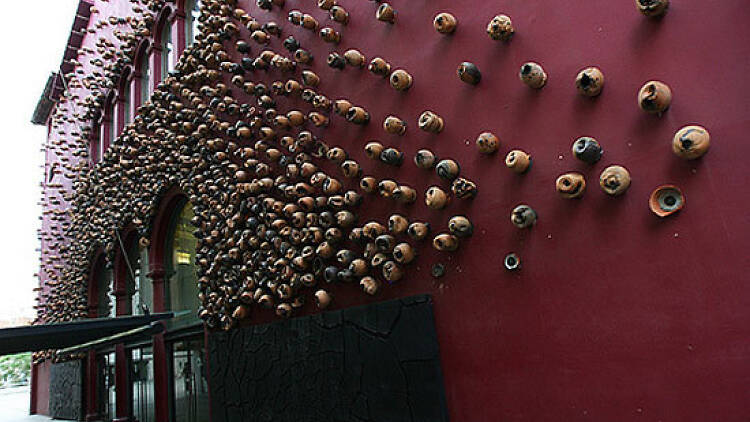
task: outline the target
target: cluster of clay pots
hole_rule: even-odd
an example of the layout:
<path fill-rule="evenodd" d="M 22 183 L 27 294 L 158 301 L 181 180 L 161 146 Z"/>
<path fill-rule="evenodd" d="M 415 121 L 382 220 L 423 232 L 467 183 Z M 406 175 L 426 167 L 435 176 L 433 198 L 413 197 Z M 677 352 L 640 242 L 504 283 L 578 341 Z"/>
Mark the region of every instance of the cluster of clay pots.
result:
<path fill-rule="evenodd" d="M 51 128 L 46 150 L 55 162 L 45 171 L 42 196 L 43 215 L 47 222 L 39 232 L 39 238 L 43 245 L 41 257 L 42 271 L 38 274 L 44 287 L 39 289 L 36 323 L 53 323 L 85 318 L 91 311 L 87 303 L 88 269 L 93 249 L 113 236 L 112 228 L 96 232 L 88 232 L 81 222 L 87 219 L 103 226 L 108 219 L 102 217 L 92 208 L 83 214 L 70 211 L 77 196 L 75 189 L 83 179 L 98 180 L 89 165 L 89 141 L 94 131 L 94 122 L 100 120 L 108 92 L 115 88 L 124 69 L 133 64 L 136 46 L 142 38 L 150 35 L 157 14 L 166 3 L 162 0 L 146 1 L 133 0 L 132 15 L 125 18 L 113 16 L 102 16 L 96 7 L 91 7 L 92 23 L 86 31 L 99 35 L 92 47 L 83 46 L 79 49 L 77 58 L 68 60 L 75 70 L 61 76 L 65 81 L 66 90 L 62 93 L 50 119 Z M 61 359 L 76 358 L 76 356 L 56 357 L 50 350 L 34 354 L 35 361 L 50 358 Z M 100 198 L 110 194 L 111 190 L 100 188 L 96 192 Z M 94 71 L 84 72 L 82 61 L 93 67 Z M 73 180 L 73 191 L 60 178 Z M 104 33 L 111 33 L 115 38 L 109 39 Z"/>
<path fill-rule="evenodd" d="M 327 286 L 336 283 L 357 283 L 366 294 L 375 294 L 385 282 L 398 282 L 418 255 L 416 243 L 431 238 L 432 247 L 440 251 L 455 251 L 461 239 L 471 236 L 475 227 L 466 216 L 455 215 L 434 235 L 429 224 L 396 213 L 386 219 L 359 221 L 358 209 L 369 192 L 406 204 L 415 203 L 420 194 L 406 183 L 364 175 L 364 168 L 341 147 L 333 146 L 311 132 L 313 128 L 325 129 L 334 117 L 362 126 L 370 121 L 369 111 L 345 98 L 330 98 L 318 89 L 321 77 L 306 68 L 315 58 L 292 35 L 283 40 L 281 50 L 269 47 L 282 35 L 282 25 L 273 21 L 262 22 L 237 6 L 236 0 L 202 0 L 198 39 L 180 58 L 175 70 L 166 78 L 96 165 L 89 165 L 88 142 L 124 70 L 135 63 L 135 54 L 141 40 L 152 35 L 156 15 L 169 3 L 164 0 L 133 0 L 132 17 L 101 16 L 92 8 L 96 20 L 87 31 L 100 35 L 93 47 L 83 47 L 71 62 L 77 70 L 65 75 L 66 87 L 52 117 L 52 139 L 46 147 L 58 157 L 59 166 L 49 172 L 73 180 L 72 191 L 60 183 L 46 182 L 43 203 L 49 224 L 38 234 L 45 245 L 42 260 L 46 289 L 39 294 L 38 321 L 57 322 L 84 318 L 89 312 L 86 296 L 92 256 L 101 247 L 111 264 L 117 249 L 116 230 L 132 225 L 139 231 L 141 247 L 148 247 L 151 227 L 162 197 L 175 186 L 193 203 L 200 308 L 199 315 L 209 326 L 228 330 L 250 316 L 254 307 L 271 309 L 280 316 L 289 317 L 310 298 L 322 309 L 334 300 Z M 459 163 L 422 149 L 413 158 L 417 167 L 434 171 L 447 186 L 432 186 L 424 192 L 424 201 L 429 209 L 444 209 L 453 198 L 469 199 L 477 195 L 477 184 L 461 176 Z M 354 47 L 342 53 L 332 52 L 325 60 L 332 69 L 360 68 L 387 79 L 394 90 L 404 92 L 412 88 L 415 79 L 405 69 L 396 69 L 383 57 L 368 58 Z M 673 152 L 689 160 L 701 156 L 709 146 L 708 133 L 701 127 L 685 127 L 674 136 Z M 671 92 L 663 82 L 650 81 L 639 91 L 638 105 L 648 113 L 662 113 L 670 106 Z M 333 27 L 322 25 L 311 15 L 295 9 L 286 14 L 289 23 L 317 33 L 323 43 L 339 44 L 342 34 Z M 612 166 L 602 172 L 599 185 L 610 195 L 622 194 L 630 184 L 629 173 L 621 166 Z M 605 80 L 602 71 L 592 66 L 579 72 L 574 85 L 583 96 L 600 94 Z M 667 215 L 683 205 L 684 198 L 676 187 L 667 186 L 652 195 L 651 207 Z M 486 25 L 489 38 L 507 43 L 516 32 L 509 16 L 497 15 Z M 366 146 L 368 156 L 388 165 L 401 166 L 405 154 L 374 141 Z M 557 179 L 557 190 L 566 198 L 580 197 L 586 189 L 585 178 L 572 172 Z M 540 63 L 523 63 L 518 77 L 531 88 L 542 89 L 549 79 Z M 573 154 L 585 162 L 597 162 L 603 150 L 591 137 L 575 142 Z M 317 4 L 340 29 L 350 21 L 349 12 L 334 0 L 318 0 Z M 531 156 L 522 150 L 511 150 L 504 161 L 511 171 L 524 174 L 531 166 Z M 511 212 L 511 220 L 519 229 L 533 226 L 538 215 L 529 205 L 520 205 Z M 436 112 L 425 110 L 416 123 L 420 129 L 437 135 L 446 123 Z M 450 13 L 439 13 L 432 22 L 436 31 L 447 36 L 457 30 L 458 19 Z M 456 69 L 459 79 L 476 86 L 483 76 L 476 65 L 465 61 Z M 499 137 L 486 131 L 476 139 L 480 152 L 490 155 L 499 149 Z M 650 17 L 666 11 L 668 1 L 636 0 L 637 8 Z M 406 135 L 407 123 L 395 115 L 386 117 L 382 126 L 389 134 Z M 393 25 L 398 15 L 390 4 L 377 2 L 375 18 Z M 285 0 L 257 0 L 259 9 L 270 10 L 283 6 Z M 276 70 L 286 76 L 267 85 L 261 80 Z M 509 254 L 505 264 L 508 269 L 520 268 L 520 258 Z M 279 107 L 301 98 L 304 110 Z M 444 266 L 434 265 L 433 274 L 444 274 Z M 83 72 L 84 61 L 95 71 Z"/>
<path fill-rule="evenodd" d="M 396 214 L 383 221 L 359 222 L 357 209 L 365 199 L 355 188 L 364 192 L 371 181 L 382 194 L 404 203 L 416 202 L 418 192 L 407 185 L 374 180 L 362 175 L 362 168 L 343 148 L 330 145 L 306 129 L 311 126 L 323 128 L 335 114 L 354 124 L 367 124 L 369 112 L 345 99 L 334 100 L 315 90 L 321 78 L 305 68 L 299 80 L 293 77 L 266 85 L 257 77 L 272 68 L 291 73 L 311 58 L 291 36 L 282 43 L 291 55 L 269 48 L 268 39 L 281 33 L 276 22 L 261 23 L 228 0 L 203 0 L 198 39 L 180 58 L 175 69 L 155 90 L 96 165 L 88 166 L 87 140 L 124 68 L 132 64 L 136 45 L 149 33 L 163 2 L 141 2 L 141 19 L 112 20 L 123 28 L 116 35 L 119 45 L 101 38 L 96 51 L 98 74 L 70 74 L 64 98 L 75 98 L 75 104 L 60 103 L 53 117 L 53 128 L 61 130 L 58 152 L 62 155 L 75 138 L 77 162 L 66 163 L 64 169 L 73 182 L 73 191 L 65 191 L 62 185 L 54 204 L 70 208 L 70 216 L 56 213 L 53 218 L 66 224 L 41 233 L 42 240 L 56 242 L 58 253 L 44 261 L 48 291 L 42 295 L 38 321 L 55 322 L 84 318 L 88 313 L 86 294 L 93 252 L 102 247 L 111 266 L 118 248 L 115 231 L 131 225 L 139 232 L 141 247 L 148 247 L 151 227 L 162 197 L 175 186 L 187 195 L 195 211 L 196 258 L 201 318 L 211 327 L 230 329 L 251 315 L 253 307 L 270 308 L 279 316 L 289 317 L 311 297 L 320 308 L 330 305 L 333 295 L 326 290 L 331 283 L 357 283 L 366 294 L 376 294 L 383 281 L 395 282 L 402 278 L 409 264 L 418 257 L 415 242 L 428 238 L 431 226 Z M 441 250 L 456 250 L 458 237 L 468 237 L 473 230 L 467 218 L 457 215 L 432 243 Z M 467 198 L 476 194 L 476 184 L 458 176 L 458 165 L 450 159 L 436 164 L 438 175 L 452 183 L 454 196 Z M 445 124 L 440 116 L 427 110 L 419 119 L 419 128 L 438 134 Z M 411 76 L 401 69 L 391 73 L 389 65 L 385 73 L 394 89 L 407 90 L 412 84 Z M 301 99 L 311 111 L 279 109 L 279 98 Z M 365 67 L 365 57 L 351 49 L 341 56 L 346 66 Z M 377 158 L 398 166 L 404 155 L 395 150 L 382 148 Z M 319 1 L 319 6 L 331 12 L 332 19 L 340 23 L 345 11 L 333 2 Z M 291 22 L 317 31 L 318 25 L 303 14 L 289 13 Z M 248 40 L 262 46 L 256 55 Z M 68 130 L 72 122 L 80 128 L 78 134 Z M 78 121 L 69 122 L 70 114 L 78 115 Z M 325 170 L 336 165 L 339 174 Z"/>

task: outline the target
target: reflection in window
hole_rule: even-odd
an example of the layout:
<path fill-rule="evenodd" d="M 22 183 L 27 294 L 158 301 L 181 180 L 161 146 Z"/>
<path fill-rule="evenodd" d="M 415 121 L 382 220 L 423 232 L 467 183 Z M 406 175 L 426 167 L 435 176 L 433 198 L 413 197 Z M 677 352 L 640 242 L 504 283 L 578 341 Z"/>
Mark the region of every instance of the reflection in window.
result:
<path fill-rule="evenodd" d="M 195 229 L 190 220 L 194 217 L 193 205 L 186 201 L 178 210 L 172 222 L 170 235 L 167 239 L 168 254 L 170 274 L 168 286 L 168 299 L 169 309 L 174 311 L 191 310 L 196 313 L 199 305 L 197 297 L 198 292 L 195 259 L 197 240 L 193 233 Z"/>
<path fill-rule="evenodd" d="M 131 268 L 127 269 L 128 293 L 130 300 L 131 315 L 140 315 L 144 314 L 144 307 L 153 311 L 153 289 L 151 280 L 147 277 L 148 271 L 148 248 L 140 248 L 138 242 L 134 241 L 130 246 L 128 253 L 128 260 Z"/>
<path fill-rule="evenodd" d="M 142 422 L 150 422 L 154 421 L 155 404 L 154 395 L 154 371 L 153 350 L 151 346 L 132 349 L 130 363 L 130 376 L 132 392 L 132 414 L 135 421 Z"/>
<path fill-rule="evenodd" d="M 150 85 L 151 77 L 151 70 L 149 62 L 149 56 L 147 55 L 142 58 L 142 62 L 140 71 L 141 75 L 140 88 L 141 89 L 140 102 L 139 106 L 141 105 L 149 99 L 151 94 L 151 89 Z"/>
<path fill-rule="evenodd" d="M 115 385 L 115 352 L 101 353 L 97 354 L 97 363 L 98 369 L 97 373 L 98 395 L 98 411 L 104 421 L 111 421 L 116 417 L 115 404 L 116 396 Z"/>
<path fill-rule="evenodd" d="M 186 33 L 186 38 L 188 46 L 192 45 L 195 41 L 197 34 L 198 36 L 199 31 L 198 27 L 199 21 L 198 19 L 200 15 L 200 0 L 193 0 L 187 2 L 188 7 L 186 7 L 186 22 L 185 26 L 187 34 Z"/>
<path fill-rule="evenodd" d="M 172 40 L 172 31 L 170 22 L 167 22 L 163 29 L 161 44 L 162 49 L 161 58 L 161 71 L 162 79 L 166 78 L 167 74 L 174 69 L 174 56 L 173 52 L 174 48 Z"/>
<path fill-rule="evenodd" d="M 131 118 L 131 94 L 129 84 L 124 90 L 124 97 L 123 101 L 124 113 L 124 125 L 130 124 Z"/>
<path fill-rule="evenodd" d="M 102 149 L 102 153 L 111 145 L 113 144 L 117 135 L 117 111 L 114 104 L 112 104 L 112 109 L 109 116 L 109 137 L 107 140 L 107 142 Z"/>
<path fill-rule="evenodd" d="M 116 312 L 115 299 L 113 290 L 114 288 L 114 281 L 112 269 L 105 267 L 104 258 L 100 258 L 97 264 L 95 273 L 96 275 L 97 291 L 98 295 L 97 300 L 97 317 L 116 317 Z"/>
<path fill-rule="evenodd" d="M 208 420 L 208 382 L 206 377 L 205 354 L 202 338 L 176 342 L 172 345 L 172 372 L 173 376 L 172 395 L 174 416 L 171 420 L 185 422 L 200 422 Z"/>

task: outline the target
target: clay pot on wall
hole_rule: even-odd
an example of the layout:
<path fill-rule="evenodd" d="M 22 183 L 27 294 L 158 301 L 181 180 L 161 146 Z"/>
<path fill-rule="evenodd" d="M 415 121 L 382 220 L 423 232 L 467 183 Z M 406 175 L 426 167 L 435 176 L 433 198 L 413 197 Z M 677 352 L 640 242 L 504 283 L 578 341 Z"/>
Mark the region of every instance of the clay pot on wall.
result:
<path fill-rule="evenodd" d="M 686 126 L 677 131 L 673 138 L 672 147 L 673 152 L 679 157 L 687 160 L 691 160 L 699 158 L 706 154 L 710 146 L 710 136 L 708 132 L 704 127 L 695 125 Z"/>
<path fill-rule="evenodd" d="M 457 20 L 451 13 L 443 12 L 436 15 L 433 21 L 433 25 L 436 30 L 440 33 L 445 34 L 450 34 L 454 32 L 456 28 L 457 24 Z"/>
<path fill-rule="evenodd" d="M 677 186 L 668 184 L 657 187 L 651 194 L 649 200 L 649 208 L 654 214 L 660 217 L 666 217 L 675 213 L 682 209 L 684 206 L 686 201 L 684 196 L 680 189 Z"/>
<path fill-rule="evenodd" d="M 503 14 L 493 17 L 487 26 L 486 31 L 492 40 L 509 41 L 513 36 L 515 32 L 515 29 L 509 16 Z"/>
<path fill-rule="evenodd" d="M 594 97 L 600 94 L 604 85 L 604 76 L 600 69 L 596 67 L 589 67 L 580 71 L 577 76 L 575 81 L 575 85 L 580 95 L 588 97 Z"/>

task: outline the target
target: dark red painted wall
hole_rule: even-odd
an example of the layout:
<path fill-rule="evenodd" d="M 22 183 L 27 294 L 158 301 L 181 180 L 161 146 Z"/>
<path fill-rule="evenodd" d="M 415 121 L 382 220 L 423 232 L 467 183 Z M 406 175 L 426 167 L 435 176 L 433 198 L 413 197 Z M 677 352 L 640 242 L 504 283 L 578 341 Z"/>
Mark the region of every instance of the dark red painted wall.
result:
<path fill-rule="evenodd" d="M 338 307 L 425 292 L 433 294 L 449 408 L 453 421 L 546 420 L 746 420 L 750 415 L 750 307 L 747 173 L 750 148 L 744 138 L 750 119 L 750 92 L 746 79 L 750 71 L 750 11 L 745 0 L 676 1 L 661 22 L 640 16 L 632 1 L 611 2 L 530 0 L 505 2 L 393 0 L 398 16 L 395 26 L 375 21 L 376 2 L 339 1 L 352 15 L 348 27 L 337 25 L 310 2 L 289 0 L 283 11 L 263 12 L 245 1 L 240 3 L 262 22 L 270 19 L 284 23 L 284 36 L 294 35 L 316 56 L 312 69 L 321 76 L 320 90 L 332 99 L 345 97 L 371 111 L 372 124 L 362 129 L 333 116 L 330 128 L 320 134 L 331 145 L 342 145 L 364 165 L 366 174 L 397 179 L 420 189 L 420 202 L 405 207 L 367 198 L 365 216 L 385 216 L 395 211 L 430 220 L 435 228 L 445 229 L 449 216 L 464 212 L 475 222 L 475 235 L 454 254 L 437 253 L 424 243 L 419 260 L 402 281 L 374 298 L 364 298 L 353 286 L 334 289 Z M 324 63 L 330 48 L 312 33 L 284 22 L 287 11 L 296 7 L 343 32 L 337 51 L 358 48 L 370 59 L 378 54 L 414 76 L 414 87 L 402 94 L 364 69 L 331 70 Z M 442 182 L 433 174 L 419 170 L 410 162 L 413 152 L 426 147 L 461 162 L 463 175 L 479 183 L 479 196 L 471 202 L 457 201 L 443 212 L 429 211 L 421 200 L 425 187 Z M 687 124 L 703 124 L 712 134 L 712 149 L 703 159 L 687 163 L 670 152 L 674 131 Z M 663 220 L 651 214 L 646 203 L 652 188 L 670 182 L 683 188 L 688 204 L 679 214 Z M 674 97 L 671 109 L 661 117 L 646 115 L 636 105 L 637 90 L 650 78 L 670 84 Z M 598 187 L 599 172 L 612 163 L 626 166 L 634 179 L 630 190 L 620 198 L 607 197 Z M 399 170 L 367 160 L 361 148 L 372 138 L 402 149 L 410 160 Z M 573 84 L 577 71 L 592 64 L 602 68 L 607 82 L 599 99 L 578 97 Z M 559 199 L 553 185 L 557 175 L 570 170 L 583 172 L 590 187 L 582 200 Z M 606 152 L 595 166 L 584 165 L 570 155 L 571 143 L 581 135 L 597 137 Z M 511 15 L 518 33 L 510 43 L 492 42 L 485 33 L 486 23 L 499 12 Z M 537 93 L 520 83 L 517 74 L 521 63 L 532 60 L 542 64 L 550 77 L 547 86 Z M 524 177 L 510 173 L 501 161 L 512 148 L 522 148 L 533 155 L 533 169 Z M 511 209 L 519 203 L 528 203 L 539 212 L 539 223 L 530 230 L 518 230 L 508 222 Z M 429 109 L 445 117 L 445 132 L 431 136 L 416 128 L 418 114 Z M 497 156 L 479 156 L 473 139 L 487 129 L 500 136 L 502 147 Z M 478 64 L 484 76 L 476 88 L 460 82 L 454 72 L 464 59 Z M 458 31 L 452 36 L 439 35 L 432 27 L 432 16 L 446 10 L 458 17 Z M 406 137 L 387 135 L 380 124 L 391 113 L 410 123 Z M 523 270 L 512 274 L 502 269 L 501 258 L 512 250 L 522 256 Z M 448 265 L 448 274 L 437 284 L 429 275 L 429 265 L 439 261 Z M 267 82 L 287 77 L 273 72 Z M 259 323 L 273 318 L 255 313 Z"/>
<path fill-rule="evenodd" d="M 31 414 L 49 415 L 49 389 L 51 362 L 46 361 L 41 363 L 33 365 L 32 374 L 32 379 L 30 411 Z"/>
<path fill-rule="evenodd" d="M 748 388 L 750 381 L 750 291 L 745 274 L 750 272 L 746 176 L 750 167 L 743 155 L 750 152 L 743 133 L 750 123 L 750 90 L 745 79 L 750 70 L 750 11 L 745 0 L 676 1 L 662 21 L 647 20 L 636 11 L 633 2 L 545 1 L 393 0 L 398 22 L 393 26 L 374 20 L 376 2 L 339 0 L 352 16 L 347 27 L 332 22 L 311 1 L 289 0 L 283 10 L 261 11 L 249 0 L 239 4 L 263 22 L 271 19 L 283 24 L 284 36 L 294 35 L 317 57 L 311 68 L 321 76 L 319 91 L 332 99 L 344 97 L 369 109 L 373 122 L 361 129 L 334 115 L 329 129 L 317 132 L 330 144 L 344 146 L 373 176 L 394 178 L 419 189 L 420 201 L 415 205 L 394 207 L 391 202 L 367 198 L 361 218 L 386 217 L 397 210 L 412 218 L 426 219 L 442 231 L 451 215 L 465 213 L 475 222 L 475 235 L 454 254 L 434 252 L 426 241 L 420 248 L 420 258 L 403 280 L 372 298 L 363 296 L 355 285 L 334 287 L 337 308 L 419 293 L 431 293 L 434 301 L 449 411 L 453 421 L 546 420 L 747 420 L 750 415 Z M 369 58 L 379 55 L 414 75 L 414 86 L 406 93 L 395 92 L 385 81 L 361 69 L 332 70 L 324 64 L 330 48 L 313 33 L 286 23 L 286 13 L 296 7 L 343 32 L 338 52 L 357 47 Z M 479 196 L 473 201 L 456 201 L 443 212 L 427 210 L 420 198 L 429 185 L 445 185 L 435 176 L 411 165 L 411 155 L 423 147 L 461 162 L 463 175 L 479 183 Z M 702 124 L 712 133 L 712 149 L 702 160 L 687 163 L 671 154 L 670 143 L 674 131 L 686 124 Z M 669 83 L 675 95 L 671 109 L 661 117 L 644 115 L 636 106 L 636 92 L 650 78 Z M 660 221 L 646 207 L 650 190 L 665 182 L 682 186 L 688 203 L 678 215 Z M 634 177 L 630 190 L 620 198 L 609 198 L 597 188 L 598 173 L 609 164 L 624 164 Z M 578 97 L 572 82 L 578 70 L 591 64 L 602 68 L 607 82 L 599 99 Z M 367 160 L 361 148 L 372 138 L 405 151 L 408 162 L 399 170 Z M 584 172 L 590 188 L 581 201 L 562 200 L 554 191 L 554 178 L 569 170 Z M 580 135 L 596 136 L 606 150 L 602 161 L 591 168 L 570 157 L 571 142 Z M 518 32 L 510 43 L 492 42 L 484 32 L 489 19 L 500 12 L 511 16 Z M 530 90 L 516 78 L 520 64 L 532 60 L 542 64 L 550 77 L 547 86 L 539 92 Z M 539 212 L 538 225 L 522 232 L 509 224 L 509 211 L 519 203 L 528 203 Z M 532 153 L 534 163 L 529 175 L 517 176 L 504 167 L 503 156 L 516 147 Z M 446 118 L 445 132 L 430 136 L 416 128 L 416 118 L 428 108 Z M 500 135 L 502 146 L 497 156 L 479 156 L 472 142 L 486 129 Z M 454 74 L 458 64 L 467 59 L 481 68 L 484 80 L 475 88 L 460 82 Z M 460 21 L 455 35 L 441 36 L 432 27 L 432 17 L 440 11 L 451 11 Z M 391 113 L 410 122 L 406 137 L 386 135 L 380 124 Z M 523 270 L 512 274 L 502 269 L 501 258 L 511 250 L 522 256 Z M 97 2 L 103 17 L 130 10 L 124 2 Z M 437 283 L 429 276 L 429 267 L 436 262 L 446 263 L 449 273 Z M 38 412 L 46 413 L 46 379 L 40 374 Z M 254 324 L 276 319 L 268 312 L 255 312 Z M 280 109 L 309 109 L 302 104 L 279 101 Z M 255 73 L 268 83 L 288 75 Z M 271 47 L 281 51 L 281 41 L 274 38 Z M 97 39 L 88 36 L 84 44 L 92 47 Z"/>

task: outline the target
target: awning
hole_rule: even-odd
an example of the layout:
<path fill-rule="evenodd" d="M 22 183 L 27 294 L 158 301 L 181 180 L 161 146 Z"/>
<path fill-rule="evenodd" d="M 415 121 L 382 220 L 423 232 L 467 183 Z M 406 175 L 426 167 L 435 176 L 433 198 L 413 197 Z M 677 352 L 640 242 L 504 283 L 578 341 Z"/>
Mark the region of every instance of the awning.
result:
<path fill-rule="evenodd" d="M 162 333 L 165 329 L 163 324 L 159 322 L 153 322 L 149 324 L 106 337 L 104 337 L 88 342 L 63 349 L 59 349 L 55 352 L 58 356 L 82 352 L 93 349 L 96 350 L 116 344 L 147 339 L 156 334 Z"/>
<path fill-rule="evenodd" d="M 0 329 L 0 356 L 24 352 L 67 348 L 107 337 L 109 337 L 145 326 L 150 327 L 152 322 L 169 319 L 175 316 L 173 312 L 145 315 L 90 319 L 56 324 L 38 325 Z"/>

